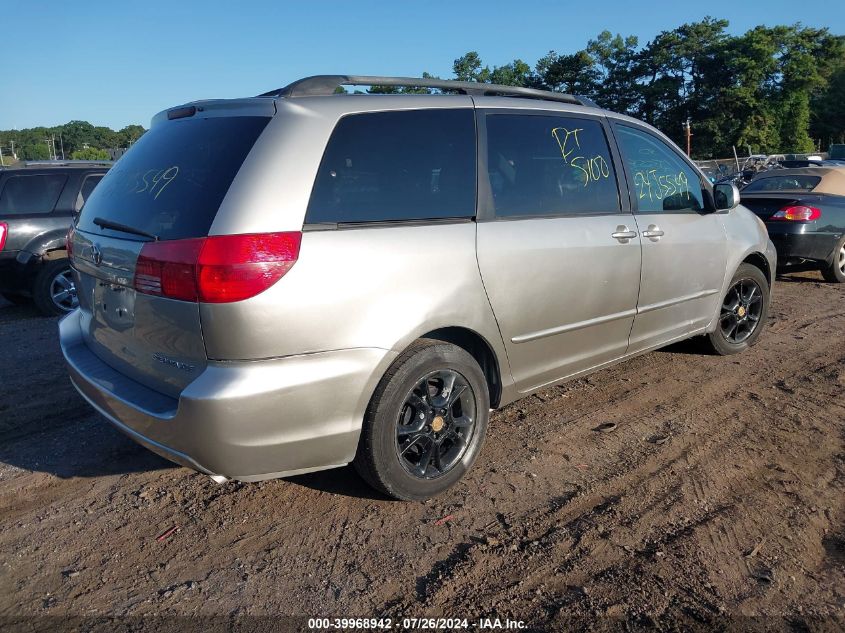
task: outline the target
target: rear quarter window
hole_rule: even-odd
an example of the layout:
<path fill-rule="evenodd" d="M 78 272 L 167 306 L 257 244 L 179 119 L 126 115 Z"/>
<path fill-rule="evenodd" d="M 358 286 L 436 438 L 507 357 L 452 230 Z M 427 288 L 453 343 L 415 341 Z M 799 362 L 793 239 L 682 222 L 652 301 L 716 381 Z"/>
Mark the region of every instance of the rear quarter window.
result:
<path fill-rule="evenodd" d="M 247 155 L 270 119 L 266 117 L 211 117 L 170 121 L 156 126 L 142 136 L 102 179 L 85 202 L 77 226 L 80 230 L 134 239 L 125 233 L 103 230 L 92 221 L 98 217 L 129 226 L 153 234 L 163 240 L 182 239 L 206 236 L 224 197 Z"/>
<path fill-rule="evenodd" d="M 6 180 L 0 193 L 0 216 L 9 216 L 35 214 L 47 214 L 52 212 L 67 180 L 67 176 L 60 174 L 48 174 L 40 175 L 29 175 L 9 176 Z"/>
<path fill-rule="evenodd" d="M 306 216 L 306 223 L 351 223 L 473 217 L 475 212 L 476 164 L 474 115 L 472 109 L 432 109 L 428 110 L 396 111 L 348 115 L 339 121 L 327 145 L 312 192 Z"/>

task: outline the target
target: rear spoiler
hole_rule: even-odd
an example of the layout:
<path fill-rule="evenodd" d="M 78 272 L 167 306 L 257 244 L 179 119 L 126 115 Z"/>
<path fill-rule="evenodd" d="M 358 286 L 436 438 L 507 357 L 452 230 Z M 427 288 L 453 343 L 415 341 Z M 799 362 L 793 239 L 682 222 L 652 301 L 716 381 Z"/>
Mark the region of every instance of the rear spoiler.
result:
<path fill-rule="evenodd" d="M 262 116 L 271 117 L 276 114 L 275 100 L 263 98 L 245 98 L 241 99 L 224 99 L 197 101 L 170 108 L 157 113 L 151 120 L 151 128 L 157 125 L 170 120 L 178 120 L 190 118 L 203 118 L 233 116 Z"/>

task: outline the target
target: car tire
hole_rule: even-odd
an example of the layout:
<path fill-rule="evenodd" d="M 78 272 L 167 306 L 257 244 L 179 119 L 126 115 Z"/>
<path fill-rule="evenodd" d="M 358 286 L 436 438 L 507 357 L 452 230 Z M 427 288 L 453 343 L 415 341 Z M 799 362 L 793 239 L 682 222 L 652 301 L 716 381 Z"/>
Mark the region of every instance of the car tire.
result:
<path fill-rule="evenodd" d="M 28 297 L 19 294 L 11 293 L 0 293 L 0 297 L 1 296 L 7 301 L 15 305 L 24 305 L 29 304 L 32 300 Z"/>
<path fill-rule="evenodd" d="M 724 355 L 737 354 L 756 344 L 768 318 L 770 297 L 770 288 L 766 277 L 760 269 L 745 262 L 739 266 L 730 283 L 727 292 L 722 301 L 716 329 L 707 335 L 709 346 L 715 354 Z"/>
<path fill-rule="evenodd" d="M 76 296 L 76 291 L 70 276 L 71 268 L 67 258 L 63 258 L 46 262 L 37 275 L 33 287 L 33 299 L 38 309 L 46 316 L 59 316 L 67 313 L 79 305 Z M 60 294 L 64 291 L 68 293 L 66 297 Z"/>
<path fill-rule="evenodd" d="M 395 360 L 378 385 L 367 409 L 357 452 L 353 464 L 362 478 L 374 488 L 393 498 L 403 500 L 425 500 L 440 494 L 454 484 L 471 468 L 483 445 L 489 414 L 489 396 L 487 382 L 479 365 L 472 356 L 460 347 L 436 340 L 420 339 Z"/>
<path fill-rule="evenodd" d="M 822 275 L 825 280 L 832 283 L 845 283 L 845 235 L 837 243 L 833 253 L 831 265 L 821 269 Z"/>

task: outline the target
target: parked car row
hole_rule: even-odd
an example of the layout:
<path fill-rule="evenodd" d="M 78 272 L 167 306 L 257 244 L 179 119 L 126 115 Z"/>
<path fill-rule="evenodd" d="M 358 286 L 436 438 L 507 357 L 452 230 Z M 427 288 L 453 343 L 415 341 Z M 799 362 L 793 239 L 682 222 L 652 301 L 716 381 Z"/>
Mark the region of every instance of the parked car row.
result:
<path fill-rule="evenodd" d="M 150 130 L 116 164 L 74 217 L 66 244 L 79 306 L 59 322 L 61 345 L 73 383 L 86 400 L 123 432 L 168 459 L 223 480 L 254 481 L 352 464 L 372 486 L 398 499 L 427 499 L 449 488 L 474 464 L 483 444 L 490 410 L 551 386 L 683 339 L 699 336 L 718 354 L 736 354 L 756 343 L 766 324 L 777 257 L 762 220 L 741 205 L 734 184 L 713 185 L 668 138 L 650 126 L 569 95 L 496 85 L 409 78 L 324 76 L 308 78 L 253 98 L 194 102 L 156 114 Z M 431 87 L 451 94 L 337 95 L 344 84 Z M 794 209 L 783 222 L 808 227 L 820 217 Z M 789 197 L 792 208 L 818 201 Z"/>
<path fill-rule="evenodd" d="M 94 188 L 109 168 L 111 163 L 79 161 L 44 161 L 25 163 L 19 167 L 0 169 L 0 295 L 15 304 L 32 300 L 43 313 L 49 315 L 63 314 L 77 307 L 78 303 L 65 246 L 67 230 L 75 214 L 79 212 Z"/>

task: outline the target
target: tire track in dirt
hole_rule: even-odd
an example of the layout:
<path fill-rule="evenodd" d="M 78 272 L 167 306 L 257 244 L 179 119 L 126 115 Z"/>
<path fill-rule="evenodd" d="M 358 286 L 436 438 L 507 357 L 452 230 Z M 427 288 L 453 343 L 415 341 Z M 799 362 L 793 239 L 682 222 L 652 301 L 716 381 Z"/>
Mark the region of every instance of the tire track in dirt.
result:
<path fill-rule="evenodd" d="M 0 544 L 7 561 L 0 570 L 0 614 L 161 614 L 454 615 L 530 618 L 539 631 L 600 622 L 599 618 L 622 617 L 668 629 L 699 623 L 714 627 L 737 613 L 788 616 L 843 614 L 843 528 L 845 524 L 844 315 L 845 288 L 811 282 L 785 282 L 777 286 L 772 320 L 756 348 L 736 358 L 699 356 L 689 343 L 644 356 L 513 404 L 492 416 L 488 441 L 474 470 L 448 494 L 427 504 L 399 504 L 373 496 L 349 469 L 254 485 L 217 486 L 204 477 L 140 458 L 129 442 L 112 435 L 90 437 L 84 448 L 67 441 L 69 427 L 87 433 L 94 418 L 62 428 L 55 425 L 10 441 L 0 455 L 0 506 L 5 518 Z M 46 400 L 27 412 L 35 426 L 60 404 Z M 604 434 L 592 430 L 607 420 L 618 423 L 615 432 Z M 91 465 L 116 461 L 126 468 L 98 471 Z M 770 582 L 753 577 L 760 565 L 773 572 Z M 155 538 L 173 524 L 181 529 L 163 542 Z M 57 454 L 46 460 L 36 459 L 45 445 Z M 765 537 L 754 557 L 745 558 Z"/>
<path fill-rule="evenodd" d="M 751 427 L 735 425 L 727 438 L 725 425 L 720 428 L 721 440 L 706 447 L 688 444 L 673 460 L 685 459 L 690 476 L 685 479 L 690 482 L 692 502 L 704 508 L 702 516 L 675 527 L 659 526 L 660 530 L 668 531 L 669 537 L 653 541 L 664 544 L 691 537 L 696 531 L 704 530 L 706 540 L 714 550 L 730 553 L 730 561 L 734 562 L 727 575 L 747 579 L 751 569 L 742 555 L 741 542 L 748 542 L 750 530 L 742 525 L 739 534 L 735 522 L 717 526 L 716 521 L 731 513 L 740 501 L 745 504 L 767 495 L 766 491 L 757 490 L 748 473 L 729 469 L 719 473 L 724 479 L 717 488 L 710 479 L 703 475 L 705 464 L 709 468 L 730 445 L 746 443 L 757 445 L 761 440 Z M 731 380 L 711 381 L 702 388 L 675 386 L 672 397 L 662 409 L 672 411 L 676 404 L 686 404 L 689 417 L 695 416 L 706 404 L 694 405 L 689 412 L 691 392 L 695 391 L 694 402 L 711 403 L 719 396 L 723 405 L 709 411 L 709 417 L 730 419 L 737 400 L 741 401 L 742 387 L 724 394 L 726 387 L 735 386 L 737 381 L 735 375 Z M 615 488 L 628 490 L 626 497 L 637 496 L 655 474 L 637 462 L 630 464 L 633 470 L 642 471 L 638 481 L 625 481 L 626 474 L 613 476 L 602 471 L 602 477 Z M 643 389 L 628 391 L 626 404 L 634 407 L 635 414 L 628 424 L 644 423 L 650 419 L 650 412 L 643 410 L 648 398 Z M 466 582 L 466 570 L 459 575 L 456 567 L 466 567 L 471 558 L 462 549 L 462 556 L 455 558 L 448 572 L 462 583 Z M 790 368 L 799 367 L 815 358 L 816 350 L 806 350 L 796 358 L 794 354 L 789 354 Z M 831 317 L 823 321 L 829 323 L 833 320 L 837 328 L 843 323 L 841 315 L 831 312 Z M 450 595 L 459 591 L 454 583 L 444 585 L 443 594 Z M 741 461 L 751 461 L 753 454 L 746 448 L 739 457 Z M 551 568 L 540 568 L 530 574 L 544 576 L 551 572 Z M 679 491 L 670 489 L 659 496 L 657 500 L 664 500 Z M 555 514 L 532 508 L 532 514 L 548 517 Z M 570 567 L 577 567 L 572 562 L 584 558 L 569 553 Z M 748 411 L 748 417 L 759 418 L 765 411 Z M 707 611 L 712 612 L 712 600 L 707 600 Z M 734 590 L 734 598 L 741 599 L 740 590 Z M 766 376 L 770 373 L 764 370 L 753 373 Z M 608 494 L 607 486 L 601 486 L 602 494 Z M 599 468 L 606 470 L 607 463 L 599 463 Z M 708 509 L 715 502 L 720 503 L 714 510 Z M 511 569 L 513 561 L 509 560 L 504 565 Z M 581 428 L 588 426 L 591 421 L 587 418 Z M 551 401 L 543 404 L 554 406 L 554 396 Z M 450 602 L 444 602 L 440 607 L 445 608 Z M 632 391 L 641 401 L 631 397 Z M 731 494 L 724 494 L 724 489 L 731 490 Z M 748 378 L 753 380 L 759 376 L 753 375 Z M 832 362 L 821 367 L 831 367 Z M 690 590 L 686 596 L 694 595 Z M 664 467 L 675 463 L 670 461 Z M 460 596 L 454 602 L 462 601 Z M 814 324 L 823 320 L 813 320 Z"/>

